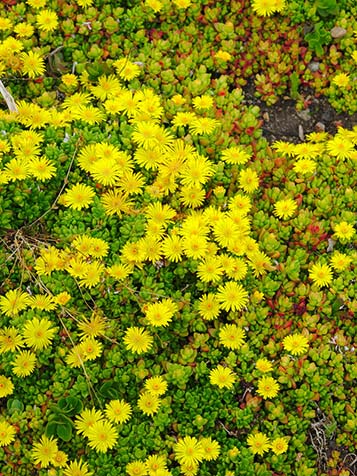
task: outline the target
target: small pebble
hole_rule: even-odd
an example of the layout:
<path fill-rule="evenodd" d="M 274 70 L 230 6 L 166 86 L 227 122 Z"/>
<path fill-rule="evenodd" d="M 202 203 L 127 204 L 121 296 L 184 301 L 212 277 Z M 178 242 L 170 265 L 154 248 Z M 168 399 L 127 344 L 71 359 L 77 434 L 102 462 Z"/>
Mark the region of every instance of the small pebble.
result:
<path fill-rule="evenodd" d="M 303 128 L 301 124 L 299 124 L 298 129 L 298 135 L 301 141 L 304 141 L 305 139 L 304 132 Z"/>
<path fill-rule="evenodd" d="M 325 132 L 326 127 L 324 123 L 320 122 L 317 122 L 315 126 L 315 131 L 318 132 Z"/>
<path fill-rule="evenodd" d="M 305 109 L 307 110 L 297 111 L 297 113 L 296 113 L 298 117 L 304 121 L 309 121 L 311 118 L 310 110 L 309 109 Z"/>
<path fill-rule="evenodd" d="M 337 39 L 341 38 L 346 35 L 347 31 L 345 28 L 340 27 L 336 26 L 330 30 L 331 37 Z"/>
<path fill-rule="evenodd" d="M 319 69 L 319 64 L 320 66 L 319 62 L 313 61 L 314 62 L 309 63 L 308 68 L 311 72 L 317 72 Z"/>

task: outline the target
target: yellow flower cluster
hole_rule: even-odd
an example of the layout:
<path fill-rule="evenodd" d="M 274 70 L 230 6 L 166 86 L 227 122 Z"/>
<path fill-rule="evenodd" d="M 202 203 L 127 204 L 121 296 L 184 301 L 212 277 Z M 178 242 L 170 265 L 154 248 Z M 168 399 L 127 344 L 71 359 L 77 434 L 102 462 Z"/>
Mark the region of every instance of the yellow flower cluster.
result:
<path fill-rule="evenodd" d="M 317 166 L 316 160 L 325 155 L 328 155 L 337 161 L 343 161 L 349 159 L 353 161 L 357 159 L 357 152 L 355 148 L 357 141 L 357 128 L 356 126 L 351 130 L 347 130 L 341 127 L 337 131 L 333 138 L 329 138 L 327 133 L 323 132 L 317 133 L 310 133 L 307 137 L 307 142 L 296 144 L 280 141 L 273 142 L 273 148 L 280 154 L 284 156 L 296 158 L 294 165 L 294 169 L 297 174 L 306 175 L 310 175 L 314 174 Z"/>
<path fill-rule="evenodd" d="M 4 155 L 3 162 L 4 167 L 0 171 L 0 182 L 3 184 L 20 180 L 24 180 L 31 177 L 42 182 L 50 179 L 55 175 L 57 167 L 55 163 L 44 155 L 41 149 L 41 145 L 44 140 L 43 133 L 39 133 L 31 130 L 26 130 L 11 136 L 11 145 L 6 141 L 2 141 L 1 149 Z M 30 116 L 36 109 L 37 105 L 30 105 L 28 112 Z M 25 121 L 24 116 L 21 120 Z"/>
<path fill-rule="evenodd" d="M 286 452 L 288 448 L 288 437 L 278 437 L 272 440 L 263 433 L 261 432 L 256 432 L 248 436 L 247 442 L 249 447 L 253 454 L 262 455 L 270 449 L 277 455 L 279 455 Z"/>
<path fill-rule="evenodd" d="M 179 438 L 178 442 L 174 444 L 174 451 L 176 460 L 179 462 L 181 469 L 184 474 L 197 474 L 199 463 L 205 460 L 214 460 L 218 458 L 220 451 L 220 446 L 218 442 L 209 437 L 198 439 L 196 437 L 186 436 L 182 438 Z"/>
<path fill-rule="evenodd" d="M 107 450 L 113 448 L 115 445 L 119 436 L 117 427 L 113 426 L 112 422 L 117 423 L 121 423 L 126 421 L 130 418 L 131 412 L 131 406 L 124 401 L 114 400 L 106 404 L 104 414 L 101 410 L 91 409 L 85 409 L 76 417 L 74 425 L 78 433 L 82 434 L 88 438 L 90 447 L 99 452 L 105 453 Z"/>
<path fill-rule="evenodd" d="M 32 8 L 41 10 L 33 17 L 34 23 L 19 22 L 14 26 L 9 18 L 0 17 L 0 31 L 9 31 L 16 36 L 9 36 L 0 42 L 0 72 L 11 72 L 15 74 L 20 73 L 27 76 L 32 79 L 43 75 L 45 71 L 45 61 L 40 49 L 24 51 L 26 44 L 25 40 L 33 36 L 36 29 L 39 32 L 53 32 L 58 26 L 58 17 L 55 11 L 42 8 L 45 2 L 38 0 L 33 0 Z"/>

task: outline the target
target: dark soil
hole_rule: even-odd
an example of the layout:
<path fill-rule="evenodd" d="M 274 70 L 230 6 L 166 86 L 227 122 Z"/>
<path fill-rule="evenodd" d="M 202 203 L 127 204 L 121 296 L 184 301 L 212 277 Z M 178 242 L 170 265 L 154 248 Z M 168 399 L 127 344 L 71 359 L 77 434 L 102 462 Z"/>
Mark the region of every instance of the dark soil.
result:
<path fill-rule="evenodd" d="M 264 137 L 270 142 L 281 140 L 296 143 L 305 141 L 305 135 L 311 132 L 324 130 L 332 134 L 336 133 L 338 127 L 342 126 L 347 129 L 352 129 L 353 125 L 357 125 L 357 114 L 350 115 L 346 114 L 337 114 L 326 98 L 322 96 L 318 97 L 314 96 L 313 91 L 304 91 L 303 95 L 305 100 L 309 104 L 308 108 L 302 111 L 297 111 L 295 101 L 287 97 L 279 99 L 277 103 L 269 107 L 261 100 L 254 95 L 254 84 L 249 84 L 243 88 L 245 93 L 246 103 L 256 105 L 260 108 L 262 118 L 264 122 L 262 128 Z"/>

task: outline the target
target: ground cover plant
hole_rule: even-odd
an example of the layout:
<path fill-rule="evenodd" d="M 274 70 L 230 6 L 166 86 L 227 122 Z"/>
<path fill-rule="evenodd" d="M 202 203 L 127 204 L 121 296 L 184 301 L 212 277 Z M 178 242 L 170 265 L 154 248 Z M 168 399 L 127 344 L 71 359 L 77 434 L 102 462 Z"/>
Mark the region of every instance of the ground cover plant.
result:
<path fill-rule="evenodd" d="M 282 95 L 295 99 L 297 109 L 307 110 L 311 93 L 325 96 L 336 110 L 350 116 L 356 112 L 357 29 L 354 2 L 326 0 L 285 2 L 281 0 L 226 1 L 154 0 L 118 2 L 80 0 L 76 3 L 40 0 L 6 0 L 0 6 L 0 57 L 2 106 L 0 112 L 0 277 L 0 475 L 85 476 L 245 475 L 272 476 L 356 475 L 356 351 L 354 317 L 356 313 L 356 192 L 357 128 L 337 128 L 333 134 L 320 130 L 306 134 L 301 143 L 265 139 L 260 108 L 246 101 L 244 87 L 252 83 L 257 98 L 272 106 Z"/>

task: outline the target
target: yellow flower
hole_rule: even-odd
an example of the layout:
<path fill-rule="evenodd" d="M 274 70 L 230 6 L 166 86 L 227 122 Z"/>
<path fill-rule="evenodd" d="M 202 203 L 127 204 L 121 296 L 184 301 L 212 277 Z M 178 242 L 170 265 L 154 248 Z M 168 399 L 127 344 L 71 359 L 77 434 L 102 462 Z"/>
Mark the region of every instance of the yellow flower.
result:
<path fill-rule="evenodd" d="M 14 389 L 14 386 L 10 378 L 7 377 L 3 375 L 0 375 L 0 398 L 2 398 L 4 397 L 12 394 Z"/>
<path fill-rule="evenodd" d="M 106 327 L 106 323 L 105 318 L 100 315 L 94 311 L 90 319 L 84 318 L 84 320 L 78 323 L 78 328 L 80 332 L 81 337 L 85 336 L 88 337 L 94 337 L 103 336 L 105 332 Z"/>
<path fill-rule="evenodd" d="M 98 80 L 98 84 L 95 86 L 90 86 L 90 90 L 93 94 L 95 96 L 103 102 L 110 97 L 116 96 L 122 92 L 121 84 L 119 80 L 115 75 L 111 75 L 107 76 L 103 75 Z"/>
<path fill-rule="evenodd" d="M 49 327 L 52 325 L 51 320 L 34 318 L 25 322 L 24 326 L 23 335 L 25 343 L 28 347 L 32 347 L 35 351 L 44 349 L 50 345 L 55 333 L 57 329 Z"/>
<path fill-rule="evenodd" d="M 43 58 L 36 52 L 31 51 L 28 53 L 21 53 L 20 57 L 22 61 L 22 73 L 27 74 L 30 78 L 34 78 L 42 75 L 45 70 L 45 66 Z"/>
<path fill-rule="evenodd" d="M 80 7 L 85 8 L 91 6 L 93 4 L 93 0 L 77 0 L 77 3 Z"/>
<path fill-rule="evenodd" d="M 208 242 L 204 236 L 198 236 L 192 235 L 184 238 L 183 243 L 183 248 L 185 253 L 188 258 L 197 259 L 202 259 L 206 255 L 207 251 Z"/>
<path fill-rule="evenodd" d="M 74 425 L 78 433 L 82 434 L 86 436 L 90 428 L 92 428 L 94 424 L 102 420 L 103 420 L 103 413 L 99 410 L 93 409 L 85 409 L 77 416 L 75 420 Z"/>
<path fill-rule="evenodd" d="M 13 26 L 11 20 L 7 18 L 0 17 L 0 29 L 1 31 L 6 30 L 12 29 Z"/>
<path fill-rule="evenodd" d="M 75 345 L 77 346 L 74 346 L 66 357 L 66 362 L 71 368 L 83 367 L 83 362 L 86 360 L 80 345 Z"/>
<path fill-rule="evenodd" d="M 78 106 L 78 108 L 74 110 L 73 111 L 73 115 L 75 119 L 79 119 L 88 124 L 89 124 L 93 125 L 101 122 L 105 120 L 105 114 L 98 108 L 90 105 L 88 106 Z"/>
<path fill-rule="evenodd" d="M 149 332 L 142 328 L 137 327 L 133 326 L 128 328 L 125 332 L 124 343 L 128 350 L 140 354 L 149 350 L 153 343 L 153 339 Z"/>
<path fill-rule="evenodd" d="M 276 150 L 279 154 L 290 157 L 290 156 L 294 155 L 295 147 L 296 146 L 292 143 L 283 141 L 276 141 L 272 143 L 272 148 Z"/>
<path fill-rule="evenodd" d="M 293 167 L 295 172 L 304 175 L 310 175 L 314 173 L 316 169 L 317 164 L 314 160 L 307 158 L 303 158 L 295 162 Z"/>
<path fill-rule="evenodd" d="M 84 341 L 79 344 L 79 350 L 80 354 L 84 356 L 85 360 L 94 360 L 101 355 L 103 348 L 102 344 L 91 337 L 87 337 Z"/>
<path fill-rule="evenodd" d="M 84 268 L 79 280 L 79 285 L 85 287 L 90 288 L 96 285 L 100 282 L 102 274 L 103 274 L 105 269 L 103 264 L 97 261 L 93 261 L 92 263 L 84 263 Z"/>
<path fill-rule="evenodd" d="M 34 29 L 32 25 L 27 23 L 19 23 L 15 26 L 14 31 L 21 39 L 22 37 L 27 38 L 33 36 L 34 32 Z"/>
<path fill-rule="evenodd" d="M 109 250 L 109 246 L 107 242 L 101 239 L 97 238 L 93 238 L 86 235 L 80 235 L 73 241 L 72 246 L 84 256 L 91 256 L 97 258 L 102 258 L 107 255 Z"/>
<path fill-rule="evenodd" d="M 305 142 L 298 144 L 294 145 L 293 151 L 292 155 L 293 155 L 298 159 L 315 159 L 319 157 L 323 153 L 324 149 L 324 144 L 318 143 L 311 143 Z"/>
<path fill-rule="evenodd" d="M 167 469 L 167 465 L 165 456 L 159 455 L 149 455 L 145 461 L 145 463 L 148 473 L 153 476 L 160 475 L 162 471 L 166 471 Z"/>
<path fill-rule="evenodd" d="M 8 141 L 3 139 L 0 139 L 0 155 L 1 155 L 10 151 L 10 145 Z"/>
<path fill-rule="evenodd" d="M 197 463 L 181 463 L 180 465 L 180 469 L 181 473 L 185 476 L 196 476 L 198 472 L 199 468 L 199 464 Z"/>
<path fill-rule="evenodd" d="M 288 441 L 287 437 L 278 437 L 271 441 L 271 450 L 277 455 L 279 455 L 286 452 L 288 448 Z"/>
<path fill-rule="evenodd" d="M 349 223 L 345 221 L 343 221 L 335 225 L 335 236 L 340 239 L 340 240 L 345 242 L 351 240 L 355 234 L 355 230 L 352 224 Z"/>
<path fill-rule="evenodd" d="M 125 423 L 130 419 L 132 411 L 131 406 L 123 400 L 112 400 L 106 404 L 104 412 L 107 418 L 115 423 Z"/>
<path fill-rule="evenodd" d="M 253 10 L 257 15 L 262 16 L 269 16 L 276 12 L 281 12 L 285 7 L 285 0 L 253 0 L 252 5 Z"/>
<path fill-rule="evenodd" d="M 348 268 L 352 261 L 352 258 L 349 256 L 339 252 L 334 252 L 330 260 L 331 265 L 334 269 L 338 271 L 342 271 Z M 1 351 L 1 336 L 0 338 L 0 353 Z"/>
<path fill-rule="evenodd" d="M 140 67 L 139 65 L 134 63 L 127 58 L 121 58 L 115 61 L 114 61 L 113 65 L 117 71 L 118 76 L 123 79 L 127 81 L 131 81 L 130 80 L 135 78 L 140 75 Z M 136 102 L 134 99 L 134 103 Z"/>
<path fill-rule="evenodd" d="M 204 455 L 203 459 L 208 460 L 208 461 L 217 459 L 219 455 L 220 451 L 220 446 L 218 442 L 209 437 L 205 437 L 207 438 L 201 438 L 199 441 L 201 444 L 204 454 Z"/>
<path fill-rule="evenodd" d="M 163 239 L 162 244 L 162 251 L 167 260 L 175 263 L 181 261 L 184 250 L 183 249 L 183 242 L 182 238 L 176 235 L 170 235 Z"/>
<path fill-rule="evenodd" d="M 259 188 L 259 178 L 257 174 L 254 170 L 250 168 L 246 168 L 240 172 L 238 181 L 239 185 L 239 187 L 243 189 L 247 194 L 252 193 Z"/>
<path fill-rule="evenodd" d="M 312 132 L 306 135 L 306 140 L 310 142 L 315 142 L 319 143 L 320 142 L 325 142 L 328 137 L 328 134 L 329 133 L 320 131 L 321 132 Z"/>
<path fill-rule="evenodd" d="M 293 199 L 287 198 L 289 199 L 285 199 L 277 201 L 274 206 L 274 215 L 282 219 L 287 219 L 291 217 L 295 212 L 297 208 L 297 203 Z"/>
<path fill-rule="evenodd" d="M 330 266 L 325 264 L 315 263 L 309 271 L 309 276 L 313 283 L 320 288 L 331 284 L 333 279 L 333 274 Z"/>
<path fill-rule="evenodd" d="M 225 310 L 228 311 L 242 310 L 246 305 L 248 301 L 248 294 L 246 290 L 239 284 L 233 281 L 229 281 L 223 285 L 219 286 L 218 291 L 217 297 L 220 302 L 220 307 Z"/>
<path fill-rule="evenodd" d="M 269 372 L 270 372 L 273 370 L 273 366 L 271 362 L 267 359 L 265 358 L 261 358 L 256 361 L 256 367 L 259 371 L 264 373 Z"/>
<path fill-rule="evenodd" d="M 75 110 L 79 107 L 88 105 L 90 101 L 92 96 L 91 95 L 87 93 L 77 92 L 66 97 L 62 104 L 62 107 L 71 110 Z"/>
<path fill-rule="evenodd" d="M 178 112 L 174 117 L 172 121 L 172 125 L 176 128 L 180 127 L 184 127 L 189 125 L 193 123 L 197 118 L 197 116 L 192 112 Z"/>
<path fill-rule="evenodd" d="M 145 476 L 148 474 L 146 465 L 143 461 L 136 460 L 126 465 L 126 473 L 130 476 Z"/>
<path fill-rule="evenodd" d="M 230 349 L 236 350 L 241 348 L 244 343 L 244 340 L 246 336 L 245 330 L 234 324 L 226 324 L 220 329 L 219 336 L 219 340 L 221 344 Z"/>
<path fill-rule="evenodd" d="M 17 349 L 24 346 L 23 339 L 15 327 L 5 327 L 0 330 L 0 354 L 7 352 L 13 352 L 19 350 Z"/>
<path fill-rule="evenodd" d="M 36 362 L 36 355 L 29 351 L 20 351 L 16 356 L 12 364 L 13 368 L 13 372 L 16 376 L 21 377 L 25 377 L 29 375 L 34 371 Z"/>
<path fill-rule="evenodd" d="M 187 8 L 192 4 L 191 0 L 173 0 L 173 4 L 174 3 L 180 8 Z"/>
<path fill-rule="evenodd" d="M 107 267 L 107 271 L 108 275 L 118 281 L 123 280 L 127 277 L 132 273 L 133 269 L 131 266 L 125 264 L 117 263 L 108 268 Z"/>
<path fill-rule="evenodd" d="M 140 396 L 137 403 L 140 410 L 146 415 L 150 416 L 156 413 L 157 413 L 158 410 L 161 402 L 158 396 L 153 394 L 149 392 L 145 392 L 140 395 Z"/>
<path fill-rule="evenodd" d="M 186 161 L 180 173 L 180 180 L 183 185 L 190 186 L 195 186 L 197 187 L 203 184 L 205 184 L 214 173 L 214 169 L 211 162 L 204 157 L 197 154 L 197 155 L 193 157 L 189 157 Z"/>
<path fill-rule="evenodd" d="M 52 464 L 54 458 L 58 452 L 57 441 L 51 437 L 49 438 L 44 434 L 39 441 L 33 445 L 32 453 L 32 457 L 36 465 L 37 464 L 41 464 L 41 468 L 45 468 Z"/>
<path fill-rule="evenodd" d="M 83 208 L 88 208 L 93 201 L 95 194 L 94 190 L 90 187 L 80 183 L 75 184 L 63 195 L 63 199 L 65 206 L 70 207 L 76 210 L 80 210 Z"/>
<path fill-rule="evenodd" d="M 194 465 L 202 461 L 205 455 L 201 442 L 197 440 L 197 438 L 189 436 L 185 436 L 184 438 L 180 438 L 177 443 L 175 443 L 173 448 L 175 455 L 176 460 L 182 465 Z"/>
<path fill-rule="evenodd" d="M 64 470 L 64 476 L 93 476 L 93 473 L 88 470 L 88 466 L 87 463 L 83 462 L 81 461 L 83 460 L 79 460 L 79 462 L 75 461 L 69 463 Z"/>
<path fill-rule="evenodd" d="M 39 158 L 33 158 L 29 163 L 29 173 L 37 179 L 41 181 L 47 180 L 51 178 L 55 175 L 56 169 L 53 163 L 45 157 Z"/>
<path fill-rule="evenodd" d="M 264 293 L 261 292 L 257 290 L 255 290 L 252 295 L 252 299 L 253 299 L 255 303 L 258 303 L 262 301 L 264 297 Z"/>
<path fill-rule="evenodd" d="M 57 451 L 57 452 L 53 458 L 52 461 L 52 465 L 56 467 L 60 467 L 61 468 L 65 466 L 67 462 L 68 457 L 66 453 L 62 451 Z"/>
<path fill-rule="evenodd" d="M 269 438 L 264 434 L 260 432 L 255 432 L 257 433 L 252 434 L 247 438 L 247 442 L 253 454 L 257 454 L 262 455 L 269 450 L 271 446 Z"/>
<path fill-rule="evenodd" d="M 9 424 L 5 421 L 0 421 L 0 447 L 9 445 L 15 438 L 16 431 L 15 427 Z"/>
<path fill-rule="evenodd" d="M 332 139 L 327 142 L 326 147 L 327 151 L 331 156 L 335 157 L 340 160 L 344 160 L 350 158 L 351 155 L 355 150 L 353 142 L 340 135 L 336 134 L 336 136 Z"/>
<path fill-rule="evenodd" d="M 23 159 L 13 158 L 7 163 L 4 169 L 4 173 L 9 181 L 24 180 L 29 176 L 29 163 Z"/>
<path fill-rule="evenodd" d="M 53 301 L 62 306 L 64 306 L 68 303 L 71 298 L 71 296 L 68 292 L 64 291 L 54 296 Z"/>
<path fill-rule="evenodd" d="M 192 121 L 189 125 L 189 130 L 190 132 L 193 136 L 205 134 L 209 135 L 210 134 L 220 125 L 219 121 L 216 120 L 208 117 L 197 117 L 196 119 L 192 120 Z"/>
<path fill-rule="evenodd" d="M 132 171 L 128 171 L 123 173 L 118 182 L 118 186 L 125 190 L 128 195 L 137 194 L 141 193 L 143 188 L 145 184 L 145 178 L 140 172 L 136 173 L 130 172 Z"/>
<path fill-rule="evenodd" d="M 227 149 L 225 149 L 221 152 L 222 156 L 222 158 L 226 163 L 231 164 L 235 164 L 242 165 L 246 163 L 251 157 L 251 156 L 243 147 L 238 145 Z"/>
<path fill-rule="evenodd" d="M 117 441 L 118 437 L 118 433 L 117 429 L 112 426 L 112 424 L 105 420 L 101 420 L 96 422 L 87 430 L 86 435 L 89 440 L 89 446 L 97 451 L 105 453 L 109 449 L 113 448 Z"/>
<path fill-rule="evenodd" d="M 194 208 L 200 207 L 203 203 L 205 199 L 205 194 L 206 196 L 205 190 L 201 187 L 197 185 L 188 185 L 181 187 L 180 197 L 180 201 L 185 207 Z"/>
<path fill-rule="evenodd" d="M 180 94 L 175 94 L 171 99 L 172 102 L 177 106 L 179 106 L 185 104 L 186 101 L 184 97 Z"/>
<path fill-rule="evenodd" d="M 117 163 L 115 159 L 103 158 L 96 161 L 90 168 L 90 172 L 94 180 L 100 184 L 107 186 L 114 186 L 122 174 L 120 168 Z"/>
<path fill-rule="evenodd" d="M 199 263 L 197 270 L 197 274 L 201 281 L 206 283 L 210 282 L 214 283 L 220 281 L 224 271 L 223 267 L 221 265 L 219 257 L 215 256 L 207 258 L 203 261 Z"/>
<path fill-rule="evenodd" d="M 7 316 L 12 316 L 17 315 L 21 311 L 25 309 L 30 303 L 29 295 L 27 293 L 23 293 L 20 289 L 16 289 L 8 291 L 5 295 L 0 297 L 0 308 L 3 313 Z"/>
<path fill-rule="evenodd" d="M 278 394 L 279 390 L 279 385 L 275 379 L 271 377 L 267 376 L 264 376 L 259 379 L 257 393 L 265 399 L 269 398 L 273 398 Z"/>
<path fill-rule="evenodd" d="M 44 7 L 46 3 L 46 0 L 26 0 L 26 3 L 30 6 L 35 9 L 39 9 Z"/>
<path fill-rule="evenodd" d="M 233 256 L 229 263 L 230 267 L 225 268 L 225 272 L 228 277 L 231 278 L 236 281 L 244 279 L 246 275 L 248 270 L 248 266 L 247 265 L 243 260 L 244 259 L 237 258 L 233 258 Z M 223 267 L 223 263 L 221 263 Z"/>
<path fill-rule="evenodd" d="M 106 214 L 110 216 L 115 214 L 121 217 L 122 213 L 127 214 L 131 212 L 131 207 L 133 204 L 129 198 L 128 200 L 128 194 L 121 190 L 117 189 L 113 189 L 101 195 L 101 202 Z"/>
<path fill-rule="evenodd" d="M 160 0 L 146 0 L 146 5 L 153 9 L 155 13 L 160 11 L 162 9 L 163 5 Z"/>
<path fill-rule="evenodd" d="M 161 395 L 165 393 L 167 389 L 167 382 L 160 376 L 156 376 L 150 378 L 145 382 L 144 387 L 146 391 L 152 394 L 160 396 Z"/>
<path fill-rule="evenodd" d="M 238 193 L 235 193 L 235 195 L 229 199 L 229 209 L 232 210 L 236 210 L 240 211 L 243 216 L 248 214 L 252 206 L 250 197 L 246 195 Z"/>
<path fill-rule="evenodd" d="M 122 257 L 122 259 L 125 263 L 126 264 L 130 266 L 136 266 L 141 267 L 141 263 L 145 260 L 144 259 L 141 248 L 137 242 L 130 242 L 128 241 L 123 247 L 121 251 Z"/>
<path fill-rule="evenodd" d="M 68 73 L 70 74 L 65 74 L 61 76 L 61 80 L 64 85 L 68 87 L 77 87 L 78 83 L 78 81 L 77 77 L 73 74 L 72 74 Z"/>
<path fill-rule="evenodd" d="M 153 263 L 160 261 L 162 257 L 161 248 L 161 242 L 159 241 L 160 233 L 158 238 L 154 236 L 147 234 L 145 237 L 139 240 L 139 252 L 142 256 L 144 260 L 147 260 Z"/>
<path fill-rule="evenodd" d="M 36 15 L 37 24 L 39 29 L 48 32 L 52 31 L 56 29 L 58 25 L 58 19 L 57 14 L 53 11 L 45 9 Z"/>
<path fill-rule="evenodd" d="M 349 78 L 348 74 L 344 73 L 339 73 L 332 79 L 332 83 L 338 86 L 339 87 L 344 88 L 349 85 Z"/>
<path fill-rule="evenodd" d="M 231 370 L 227 367 L 223 367 L 222 365 L 218 365 L 216 368 L 211 370 L 209 375 L 210 381 L 211 384 L 216 385 L 220 388 L 232 388 L 233 384 L 235 381 L 235 376 Z"/>
<path fill-rule="evenodd" d="M 228 61 L 232 59 L 232 55 L 231 54 L 220 49 L 215 53 L 215 57 L 223 61 Z"/>
<path fill-rule="evenodd" d="M 283 345 L 284 349 L 291 353 L 293 355 L 299 355 L 306 352 L 309 346 L 308 343 L 308 339 L 304 336 L 300 334 L 295 334 L 287 336 L 283 339 Z"/>
<path fill-rule="evenodd" d="M 209 109 L 213 106 L 213 100 L 211 96 L 207 95 L 204 95 L 196 97 L 193 100 L 193 105 L 194 109 L 200 110 L 204 110 Z"/>
<path fill-rule="evenodd" d="M 217 318 L 220 312 L 220 308 L 219 301 L 216 296 L 216 295 L 212 293 L 208 293 L 200 297 L 198 304 L 198 312 L 201 317 L 206 320 L 211 320 Z"/>

